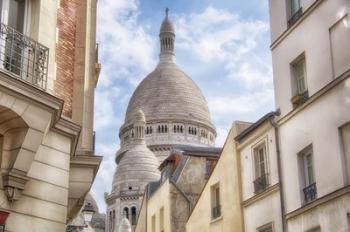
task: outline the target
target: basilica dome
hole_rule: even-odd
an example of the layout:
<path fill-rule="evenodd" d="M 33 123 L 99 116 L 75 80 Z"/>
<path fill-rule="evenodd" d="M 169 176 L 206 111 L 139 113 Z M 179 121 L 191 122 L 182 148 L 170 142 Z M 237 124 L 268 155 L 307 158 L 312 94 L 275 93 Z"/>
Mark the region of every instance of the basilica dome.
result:
<path fill-rule="evenodd" d="M 216 133 L 215 128 L 212 124 L 207 102 L 200 89 L 192 79 L 176 64 L 175 53 L 175 39 L 176 35 L 174 27 L 167 14 L 161 25 L 159 34 L 160 42 L 160 48 L 159 63 L 151 73 L 147 75 L 143 81 L 138 86 L 134 92 L 129 102 L 126 113 L 124 123 L 120 130 L 119 136 L 121 141 L 121 148 L 117 154 L 116 161 L 119 162 L 121 154 L 129 149 L 133 140 L 133 134 L 132 119 L 139 109 L 143 110 L 146 120 L 146 126 L 145 137 L 146 143 L 150 150 L 154 152 L 160 162 L 166 158 L 172 146 L 180 144 L 202 146 L 215 146 Z"/>
<path fill-rule="evenodd" d="M 168 64 L 158 65 L 156 69 L 147 76 L 140 84 L 135 91 L 130 101 L 127 109 L 125 121 L 129 122 L 132 116 L 138 108 L 142 108 L 148 122 L 158 120 L 170 119 L 183 120 L 188 120 L 190 119 L 202 123 L 212 127 L 209 110 L 205 99 L 201 91 L 191 78 L 184 73 L 175 63 L 170 63 Z"/>

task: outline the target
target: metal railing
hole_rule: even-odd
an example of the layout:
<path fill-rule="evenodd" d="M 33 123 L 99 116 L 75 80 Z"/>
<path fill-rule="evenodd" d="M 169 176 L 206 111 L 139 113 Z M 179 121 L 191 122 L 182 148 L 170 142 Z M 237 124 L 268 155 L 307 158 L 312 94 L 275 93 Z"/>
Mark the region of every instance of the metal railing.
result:
<path fill-rule="evenodd" d="M 36 41 L 24 35 L 12 28 L 2 23 L 0 25 L 0 69 L 8 71 L 14 74 L 17 78 L 29 83 L 41 89 L 45 90 L 47 85 L 48 65 L 49 53 L 49 49 Z"/>
<path fill-rule="evenodd" d="M 259 193 L 263 191 L 268 187 L 270 183 L 269 182 L 269 175 L 267 174 L 265 174 L 255 179 L 253 183 L 254 183 L 254 191 L 255 193 Z"/>
<path fill-rule="evenodd" d="M 215 219 L 221 216 L 221 207 L 222 206 L 218 205 L 212 208 L 212 219 Z"/>
<path fill-rule="evenodd" d="M 301 7 L 289 18 L 288 23 L 288 28 L 289 28 L 294 25 L 303 14 L 303 11 Z"/>
<path fill-rule="evenodd" d="M 305 203 L 308 203 L 316 199 L 317 195 L 317 190 L 316 183 L 314 183 L 304 188 L 303 190 Z"/>

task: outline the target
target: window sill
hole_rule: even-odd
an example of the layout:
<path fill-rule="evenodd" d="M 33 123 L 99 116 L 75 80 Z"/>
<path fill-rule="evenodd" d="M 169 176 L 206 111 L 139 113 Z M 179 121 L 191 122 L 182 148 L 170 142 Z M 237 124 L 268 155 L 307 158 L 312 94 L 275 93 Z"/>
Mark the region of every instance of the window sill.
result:
<path fill-rule="evenodd" d="M 222 220 L 223 219 L 222 215 L 214 219 L 211 219 L 211 223 L 210 221 L 211 225 L 213 223 L 215 223 Z"/>

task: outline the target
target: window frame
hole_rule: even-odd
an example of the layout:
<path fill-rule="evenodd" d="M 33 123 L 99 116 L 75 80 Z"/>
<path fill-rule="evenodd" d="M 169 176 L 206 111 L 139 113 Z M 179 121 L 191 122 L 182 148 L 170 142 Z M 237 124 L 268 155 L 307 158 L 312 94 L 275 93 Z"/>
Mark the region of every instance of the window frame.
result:
<path fill-rule="evenodd" d="M 317 199 L 317 182 L 315 173 L 315 162 L 314 158 L 313 145 L 311 144 L 302 149 L 297 155 L 298 155 L 298 166 L 299 178 L 302 200 L 302 204 L 306 204 L 311 202 Z M 312 177 L 310 177 L 308 162 L 307 157 L 311 157 L 312 165 L 311 171 Z"/>
<path fill-rule="evenodd" d="M 303 52 L 295 59 L 290 63 L 291 73 L 292 92 L 292 96 L 301 95 L 308 91 L 307 71 L 306 57 L 305 52 Z M 302 72 L 303 77 L 301 79 L 300 76 L 302 76 L 297 73 L 297 70 L 300 65 L 301 63 L 302 65 Z M 302 90 L 300 83 L 302 79 L 303 83 L 303 88 Z"/>
<path fill-rule="evenodd" d="M 271 230 L 269 231 L 273 232 L 275 231 L 274 227 L 274 223 L 273 222 L 269 222 L 269 223 L 263 225 L 257 228 L 256 229 L 257 232 L 270 232 L 267 230 Z"/>
<path fill-rule="evenodd" d="M 221 209 L 221 195 L 220 184 L 218 181 L 217 183 L 211 186 L 211 208 L 210 206 L 211 212 L 211 220 L 214 220 L 221 217 L 222 216 Z"/>

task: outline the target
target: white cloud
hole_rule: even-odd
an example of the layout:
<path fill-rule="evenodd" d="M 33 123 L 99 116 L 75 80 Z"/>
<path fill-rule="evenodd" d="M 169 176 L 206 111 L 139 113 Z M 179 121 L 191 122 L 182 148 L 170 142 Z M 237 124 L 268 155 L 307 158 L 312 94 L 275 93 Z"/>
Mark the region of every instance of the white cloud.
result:
<path fill-rule="evenodd" d="M 254 88 L 258 86 L 265 86 L 271 84 L 271 78 L 272 74 L 269 56 L 259 56 L 254 53 L 259 49 L 259 41 L 268 31 L 268 23 L 257 20 L 244 20 L 237 15 L 226 10 L 214 8 L 209 6 L 202 12 L 179 16 L 176 22 L 177 28 L 178 48 L 193 53 L 204 62 L 209 63 L 216 62 L 220 62 L 226 72 L 226 76 L 236 81 L 240 81 L 248 88 Z"/>
<path fill-rule="evenodd" d="M 142 78 L 144 74 L 152 68 L 155 64 L 156 59 L 155 52 L 156 41 L 148 34 L 144 26 L 141 25 L 138 21 L 138 1 L 134 0 L 120 0 L 116 1 L 110 0 L 100 0 L 98 6 L 98 39 L 100 43 L 100 51 L 104 58 L 101 81 L 100 86 L 107 87 L 112 84 L 113 79 L 124 78 L 134 85 Z"/>

